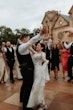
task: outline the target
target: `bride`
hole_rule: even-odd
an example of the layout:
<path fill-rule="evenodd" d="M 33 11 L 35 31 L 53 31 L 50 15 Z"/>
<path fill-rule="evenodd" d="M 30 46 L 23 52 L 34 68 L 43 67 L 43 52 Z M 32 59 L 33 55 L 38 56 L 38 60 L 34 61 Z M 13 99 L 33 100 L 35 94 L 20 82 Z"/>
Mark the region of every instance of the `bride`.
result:
<path fill-rule="evenodd" d="M 30 108 L 37 107 L 39 105 L 44 105 L 45 106 L 44 91 L 44 89 L 46 81 L 49 81 L 50 79 L 48 71 L 48 65 L 49 61 L 46 59 L 46 55 L 44 51 L 43 53 L 44 47 L 45 46 L 41 43 L 37 43 L 36 47 L 36 51 L 32 48 L 30 48 L 30 50 L 32 53 L 32 57 L 34 65 L 34 69 L 35 67 L 34 72 L 34 81 L 30 95 L 29 100 L 27 106 L 28 107 L 32 107 Z"/>

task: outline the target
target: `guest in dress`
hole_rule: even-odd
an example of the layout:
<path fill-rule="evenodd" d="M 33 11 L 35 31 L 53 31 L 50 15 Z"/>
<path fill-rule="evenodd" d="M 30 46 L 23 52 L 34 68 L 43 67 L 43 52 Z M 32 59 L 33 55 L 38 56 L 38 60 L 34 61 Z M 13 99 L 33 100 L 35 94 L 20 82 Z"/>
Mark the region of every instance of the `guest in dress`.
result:
<path fill-rule="evenodd" d="M 56 80 L 58 77 L 59 65 L 59 49 L 56 44 L 53 44 L 51 52 L 52 55 L 51 60 L 51 69 L 54 71 L 55 77 Z"/>
<path fill-rule="evenodd" d="M 62 42 L 61 57 L 61 61 L 63 74 L 63 79 L 65 79 L 66 75 L 65 76 L 66 72 L 68 72 L 68 59 L 70 54 L 70 50 L 65 48 L 64 46 L 64 42 Z"/>

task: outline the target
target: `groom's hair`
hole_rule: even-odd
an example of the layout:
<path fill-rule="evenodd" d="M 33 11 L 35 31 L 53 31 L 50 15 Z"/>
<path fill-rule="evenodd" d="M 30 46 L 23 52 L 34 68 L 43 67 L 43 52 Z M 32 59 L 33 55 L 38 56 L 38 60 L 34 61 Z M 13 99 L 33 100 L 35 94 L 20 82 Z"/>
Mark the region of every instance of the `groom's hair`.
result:
<path fill-rule="evenodd" d="M 30 35 L 28 34 L 23 34 L 20 36 L 20 40 L 22 40 Z"/>

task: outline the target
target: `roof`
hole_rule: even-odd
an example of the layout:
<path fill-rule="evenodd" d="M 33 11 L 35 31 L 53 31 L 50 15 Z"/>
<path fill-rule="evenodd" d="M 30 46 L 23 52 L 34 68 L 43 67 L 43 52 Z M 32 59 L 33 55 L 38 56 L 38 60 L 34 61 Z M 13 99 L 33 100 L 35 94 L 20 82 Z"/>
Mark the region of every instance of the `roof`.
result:
<path fill-rule="evenodd" d="M 70 20 L 70 19 L 68 15 L 65 15 L 61 14 L 61 15 L 68 23 Z"/>
<path fill-rule="evenodd" d="M 72 14 L 73 10 L 73 4 L 72 6 L 68 13 L 71 14 Z"/>

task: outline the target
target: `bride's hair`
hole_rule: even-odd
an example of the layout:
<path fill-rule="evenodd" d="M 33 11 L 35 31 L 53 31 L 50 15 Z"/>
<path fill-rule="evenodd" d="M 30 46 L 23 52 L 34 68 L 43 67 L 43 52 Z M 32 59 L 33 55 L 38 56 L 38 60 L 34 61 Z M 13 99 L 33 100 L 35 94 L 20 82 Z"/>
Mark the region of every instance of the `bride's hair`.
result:
<path fill-rule="evenodd" d="M 45 52 L 45 45 L 42 43 L 40 43 L 41 47 L 43 48 L 42 51 Z"/>

